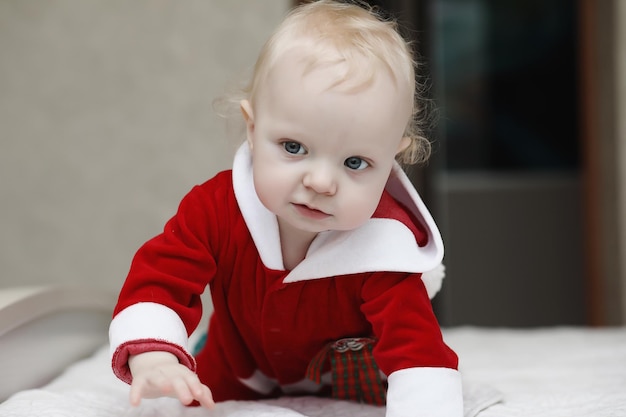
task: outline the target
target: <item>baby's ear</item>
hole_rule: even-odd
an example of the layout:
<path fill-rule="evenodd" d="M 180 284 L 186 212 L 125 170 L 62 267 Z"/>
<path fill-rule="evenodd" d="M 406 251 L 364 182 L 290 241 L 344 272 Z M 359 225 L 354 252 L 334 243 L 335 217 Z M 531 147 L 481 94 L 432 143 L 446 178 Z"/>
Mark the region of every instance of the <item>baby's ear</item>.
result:
<path fill-rule="evenodd" d="M 407 149 L 410 145 L 412 141 L 413 140 L 409 137 L 403 137 L 401 140 L 397 150 L 396 154 L 398 154 L 402 152 Z"/>
<path fill-rule="evenodd" d="M 254 117 L 252 107 L 248 100 L 241 100 L 240 105 L 240 109 L 246 125 L 246 132 L 248 144 L 252 149 L 252 142 L 254 131 Z"/>

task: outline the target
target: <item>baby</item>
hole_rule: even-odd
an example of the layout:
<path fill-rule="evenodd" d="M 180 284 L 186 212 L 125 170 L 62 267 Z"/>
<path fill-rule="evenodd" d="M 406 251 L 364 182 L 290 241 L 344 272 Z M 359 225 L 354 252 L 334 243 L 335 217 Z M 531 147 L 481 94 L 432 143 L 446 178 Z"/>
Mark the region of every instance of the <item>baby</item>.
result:
<path fill-rule="evenodd" d="M 419 108 L 416 98 L 415 65 L 409 45 L 398 33 L 394 23 L 380 19 L 372 10 L 353 4 L 322 0 L 295 7 L 263 47 L 244 99 L 238 103 L 246 125 L 246 140 L 235 156 L 232 170 L 224 171 L 188 192 L 161 234 L 145 243 L 135 256 L 115 310 L 110 332 L 113 372 L 131 385 L 130 402 L 136 406 L 142 399 L 170 395 L 186 404 L 197 403 L 212 408 L 214 401 L 263 399 L 286 395 L 319 395 L 385 405 L 387 416 L 462 416 L 461 380 L 455 354 L 444 342 L 429 299 L 441 285 L 443 246 L 436 224 L 398 163 L 422 161 L 428 157 L 428 143 L 419 132 L 415 118 Z M 195 357 L 187 348 L 188 335 L 195 330 L 202 316 L 201 295 L 208 285 L 214 305 L 205 345 Z"/>

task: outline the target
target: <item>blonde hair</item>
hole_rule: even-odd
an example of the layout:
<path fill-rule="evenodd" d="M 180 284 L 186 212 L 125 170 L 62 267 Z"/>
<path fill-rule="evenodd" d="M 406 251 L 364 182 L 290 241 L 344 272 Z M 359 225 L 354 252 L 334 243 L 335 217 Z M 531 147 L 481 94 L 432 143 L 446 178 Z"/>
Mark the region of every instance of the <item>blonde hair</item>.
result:
<path fill-rule="evenodd" d="M 333 86 L 341 85 L 350 88 L 357 88 L 372 81 L 381 64 L 398 84 L 409 86 L 413 102 L 413 110 L 405 128 L 404 136 L 410 138 L 410 145 L 403 151 L 397 155 L 397 160 L 404 165 L 427 161 L 430 154 L 430 143 L 425 136 L 422 128 L 424 108 L 419 103 L 424 101 L 421 97 L 421 87 L 416 80 L 417 63 L 414 58 L 410 43 L 401 36 L 396 21 L 382 19 L 372 6 L 356 2 L 341 2 L 333 0 L 316 0 L 294 8 L 277 28 L 261 49 L 250 80 L 242 91 L 253 107 L 260 88 L 277 60 L 287 51 L 295 47 L 305 48 L 308 57 L 306 63 L 309 70 L 321 65 L 343 62 L 347 64 L 347 71 L 341 79 L 336 80 Z M 232 96 L 231 103 L 239 100 Z"/>

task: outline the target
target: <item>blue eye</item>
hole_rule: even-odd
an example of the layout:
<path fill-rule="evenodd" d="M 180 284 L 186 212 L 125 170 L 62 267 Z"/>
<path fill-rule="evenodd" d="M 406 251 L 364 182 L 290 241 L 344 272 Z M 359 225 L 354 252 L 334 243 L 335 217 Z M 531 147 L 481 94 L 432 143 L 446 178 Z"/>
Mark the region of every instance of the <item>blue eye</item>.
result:
<path fill-rule="evenodd" d="M 291 154 L 303 154 L 306 152 L 303 146 L 297 142 L 293 141 L 287 141 L 282 144 L 285 150 L 285 151 Z"/>
<path fill-rule="evenodd" d="M 344 161 L 344 165 L 348 168 L 352 170 L 361 170 L 367 168 L 369 165 L 366 161 L 361 158 L 357 157 L 349 157 Z"/>

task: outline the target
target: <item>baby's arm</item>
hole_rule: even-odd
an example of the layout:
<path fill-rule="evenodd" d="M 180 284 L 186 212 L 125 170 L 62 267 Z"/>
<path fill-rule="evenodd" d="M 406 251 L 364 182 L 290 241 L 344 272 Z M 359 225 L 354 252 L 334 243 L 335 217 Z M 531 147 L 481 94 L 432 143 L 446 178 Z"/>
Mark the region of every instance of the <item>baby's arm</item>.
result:
<path fill-rule="evenodd" d="M 463 405 L 461 376 L 458 370 L 458 357 L 445 343 L 420 274 L 388 274 L 380 273 L 371 277 L 363 288 L 364 303 L 361 308 L 370 322 L 378 339 L 374 352 L 374 356 L 379 367 L 388 377 L 387 404 L 386 417 L 415 417 L 419 416 L 440 417 L 463 417 Z"/>
<path fill-rule="evenodd" d="M 181 364 L 176 356 L 167 352 L 153 351 L 131 356 L 128 362 L 132 376 L 132 380 L 130 392 L 130 401 L 133 406 L 138 406 L 142 398 L 156 398 L 164 396 L 176 397 L 182 404 L 189 405 L 195 400 L 205 407 L 213 409 L 214 403 L 211 392 L 207 386 L 201 383 L 196 374 L 187 367 Z"/>

